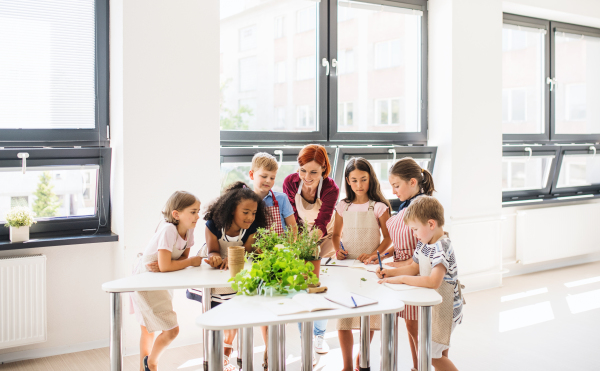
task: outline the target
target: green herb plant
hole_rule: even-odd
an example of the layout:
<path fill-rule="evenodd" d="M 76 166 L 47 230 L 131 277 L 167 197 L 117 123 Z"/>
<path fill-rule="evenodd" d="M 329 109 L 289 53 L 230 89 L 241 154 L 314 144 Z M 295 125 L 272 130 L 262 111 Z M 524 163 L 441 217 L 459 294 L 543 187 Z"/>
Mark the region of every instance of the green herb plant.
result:
<path fill-rule="evenodd" d="M 243 270 L 230 280 L 232 289 L 237 291 L 238 295 L 265 295 L 269 293 L 273 294 L 284 295 L 292 291 L 305 290 L 309 284 L 316 284 L 318 280 L 317 276 L 313 273 L 314 267 L 312 263 L 304 261 L 300 256 L 301 252 L 300 246 L 308 246 L 311 240 L 307 241 L 298 241 L 309 236 L 301 232 L 295 241 L 292 232 L 286 232 L 282 237 L 272 230 L 260 229 L 257 232 L 257 241 L 252 246 L 261 252 L 252 254 L 253 263 L 250 270 Z"/>

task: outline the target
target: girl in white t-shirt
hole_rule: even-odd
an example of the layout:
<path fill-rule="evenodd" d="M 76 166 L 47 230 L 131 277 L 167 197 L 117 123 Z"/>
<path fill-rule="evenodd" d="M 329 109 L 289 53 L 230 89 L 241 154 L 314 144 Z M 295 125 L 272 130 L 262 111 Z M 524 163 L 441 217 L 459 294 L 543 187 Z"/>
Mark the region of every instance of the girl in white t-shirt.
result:
<path fill-rule="evenodd" d="M 163 215 L 165 219 L 158 227 L 150 242 L 146 247 L 134 270 L 134 275 L 150 271 L 167 272 L 180 270 L 190 266 L 201 266 L 201 257 L 196 256 L 188 258 L 191 247 L 194 243 L 194 229 L 199 218 L 200 202 L 195 196 L 187 192 L 177 191 L 171 195 L 164 208 Z M 132 294 L 134 312 L 141 327 L 140 352 L 141 371 L 158 371 L 158 359 L 168 346 L 177 337 L 179 330 L 176 314 L 173 309 L 172 302 L 172 292 L 168 290 L 139 291 Z M 154 342 L 154 331 L 162 331 Z"/>
<path fill-rule="evenodd" d="M 391 206 L 381 191 L 379 182 L 375 172 L 369 162 L 363 158 L 358 157 L 349 159 L 345 171 L 345 184 L 346 198 L 337 203 L 334 228 L 332 239 L 336 253 L 336 258 L 340 260 L 348 258 L 368 262 L 372 256 L 377 256 L 378 251 L 382 253 L 391 245 L 391 239 L 387 230 L 386 223 L 390 216 Z M 337 327 L 344 365 L 344 371 L 353 371 L 352 356 L 353 340 L 352 329 L 360 329 L 360 317 L 337 320 Z M 381 316 L 370 316 L 370 339 L 374 334 L 374 330 L 380 330 L 381 322 Z"/>

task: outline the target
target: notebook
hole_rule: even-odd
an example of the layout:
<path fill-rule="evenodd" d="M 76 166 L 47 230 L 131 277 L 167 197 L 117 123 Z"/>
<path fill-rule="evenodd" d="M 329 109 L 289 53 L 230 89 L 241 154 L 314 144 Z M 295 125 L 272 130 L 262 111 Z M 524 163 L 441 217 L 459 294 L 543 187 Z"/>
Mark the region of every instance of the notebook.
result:
<path fill-rule="evenodd" d="M 329 294 L 325 296 L 325 299 L 349 308 L 361 307 L 375 304 L 379 301 L 366 297 L 353 293 L 348 293 L 343 295 L 337 294 Z"/>
<path fill-rule="evenodd" d="M 371 272 L 375 272 L 379 268 L 379 264 L 372 264 L 366 265 L 362 262 L 358 260 L 355 260 L 353 264 L 349 266 L 350 268 L 361 269 Z M 383 269 L 390 269 L 395 268 L 382 263 Z"/>
<path fill-rule="evenodd" d="M 356 259 L 352 259 L 338 260 L 336 259 L 331 261 L 327 264 L 324 265 L 328 266 L 332 266 L 349 267 L 353 266 L 357 260 Z M 357 261 L 361 264 L 363 264 L 359 262 L 361 261 Z"/>
<path fill-rule="evenodd" d="M 420 288 L 419 287 L 407 285 L 405 284 L 400 284 L 384 283 L 384 285 L 393 290 L 398 291 L 402 291 L 414 289 Z"/>
<path fill-rule="evenodd" d="M 313 312 L 323 310 L 339 309 L 340 308 L 327 300 L 322 296 L 324 295 L 300 293 L 290 298 L 282 298 L 282 299 L 264 304 L 270 311 L 278 315 L 287 315 L 308 312 Z"/>

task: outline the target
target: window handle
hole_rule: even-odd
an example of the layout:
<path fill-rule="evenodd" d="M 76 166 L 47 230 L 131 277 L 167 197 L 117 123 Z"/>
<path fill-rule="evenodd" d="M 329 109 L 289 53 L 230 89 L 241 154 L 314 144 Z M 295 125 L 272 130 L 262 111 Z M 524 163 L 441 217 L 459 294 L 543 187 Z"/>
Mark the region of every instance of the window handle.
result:
<path fill-rule="evenodd" d="M 593 156 L 594 158 L 597 152 L 595 146 L 593 146 L 593 145 L 589 147 L 589 150 L 593 152 L 592 158 Z"/>
<path fill-rule="evenodd" d="M 22 173 L 25 174 L 26 172 L 26 160 L 29 156 L 29 153 L 23 152 L 21 153 L 17 153 L 17 157 L 21 159 L 22 159 Z"/>
<path fill-rule="evenodd" d="M 393 161 L 392 159 L 393 164 L 396 162 L 396 158 L 397 154 L 395 149 L 394 148 L 390 148 L 389 150 L 388 148 L 388 153 L 393 154 Z"/>
<path fill-rule="evenodd" d="M 334 58 L 333 60 L 332 58 L 332 63 L 331 65 L 334 69 L 335 67 L 335 76 L 339 75 L 338 74 L 337 68 L 338 66 L 338 61 Z"/>
<path fill-rule="evenodd" d="M 274 154 L 279 156 L 279 163 L 281 166 L 282 162 L 283 156 L 283 151 L 281 150 L 276 150 L 275 149 Z"/>
<path fill-rule="evenodd" d="M 328 60 L 325 58 L 323 58 L 322 61 L 322 66 L 326 68 L 326 76 L 329 76 L 330 72 L 330 68 Z"/>
<path fill-rule="evenodd" d="M 524 150 L 529 154 L 527 159 L 526 162 L 527 162 L 531 159 L 532 155 L 532 149 L 530 147 L 526 147 Z"/>
<path fill-rule="evenodd" d="M 550 91 L 551 93 L 554 89 L 556 85 L 556 78 L 552 78 L 548 77 L 547 76 L 546 83 L 550 85 Z"/>

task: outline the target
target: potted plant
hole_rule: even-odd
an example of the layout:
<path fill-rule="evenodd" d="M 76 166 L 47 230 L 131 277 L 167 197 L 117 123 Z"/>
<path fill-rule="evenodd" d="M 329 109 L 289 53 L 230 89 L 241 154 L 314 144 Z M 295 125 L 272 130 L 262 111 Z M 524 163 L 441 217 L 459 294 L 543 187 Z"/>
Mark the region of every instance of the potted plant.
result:
<path fill-rule="evenodd" d="M 6 222 L 5 226 L 10 228 L 10 238 L 11 242 L 21 242 L 29 240 L 29 227 L 36 222 L 34 219 L 35 215 L 36 214 L 26 207 L 14 207 L 7 213 L 6 218 Z"/>
<path fill-rule="evenodd" d="M 261 253 L 252 254 L 253 262 L 251 270 L 243 270 L 231 279 L 233 289 L 237 291 L 239 295 L 285 295 L 294 291 L 305 290 L 309 284 L 317 283 L 318 279 L 314 272 L 314 265 L 299 258 L 299 252 L 294 246 L 294 237 L 292 233 L 287 233 L 282 236 L 271 230 L 259 229 L 257 233 L 257 242 L 252 246 Z"/>
<path fill-rule="evenodd" d="M 319 276 L 321 259 L 319 255 L 320 253 L 320 246 L 318 243 L 319 239 L 316 234 L 311 232 L 304 228 L 303 230 L 299 232 L 297 238 L 291 244 L 294 249 L 298 252 L 298 257 L 305 261 L 313 266 L 313 271 L 317 277 Z"/>

